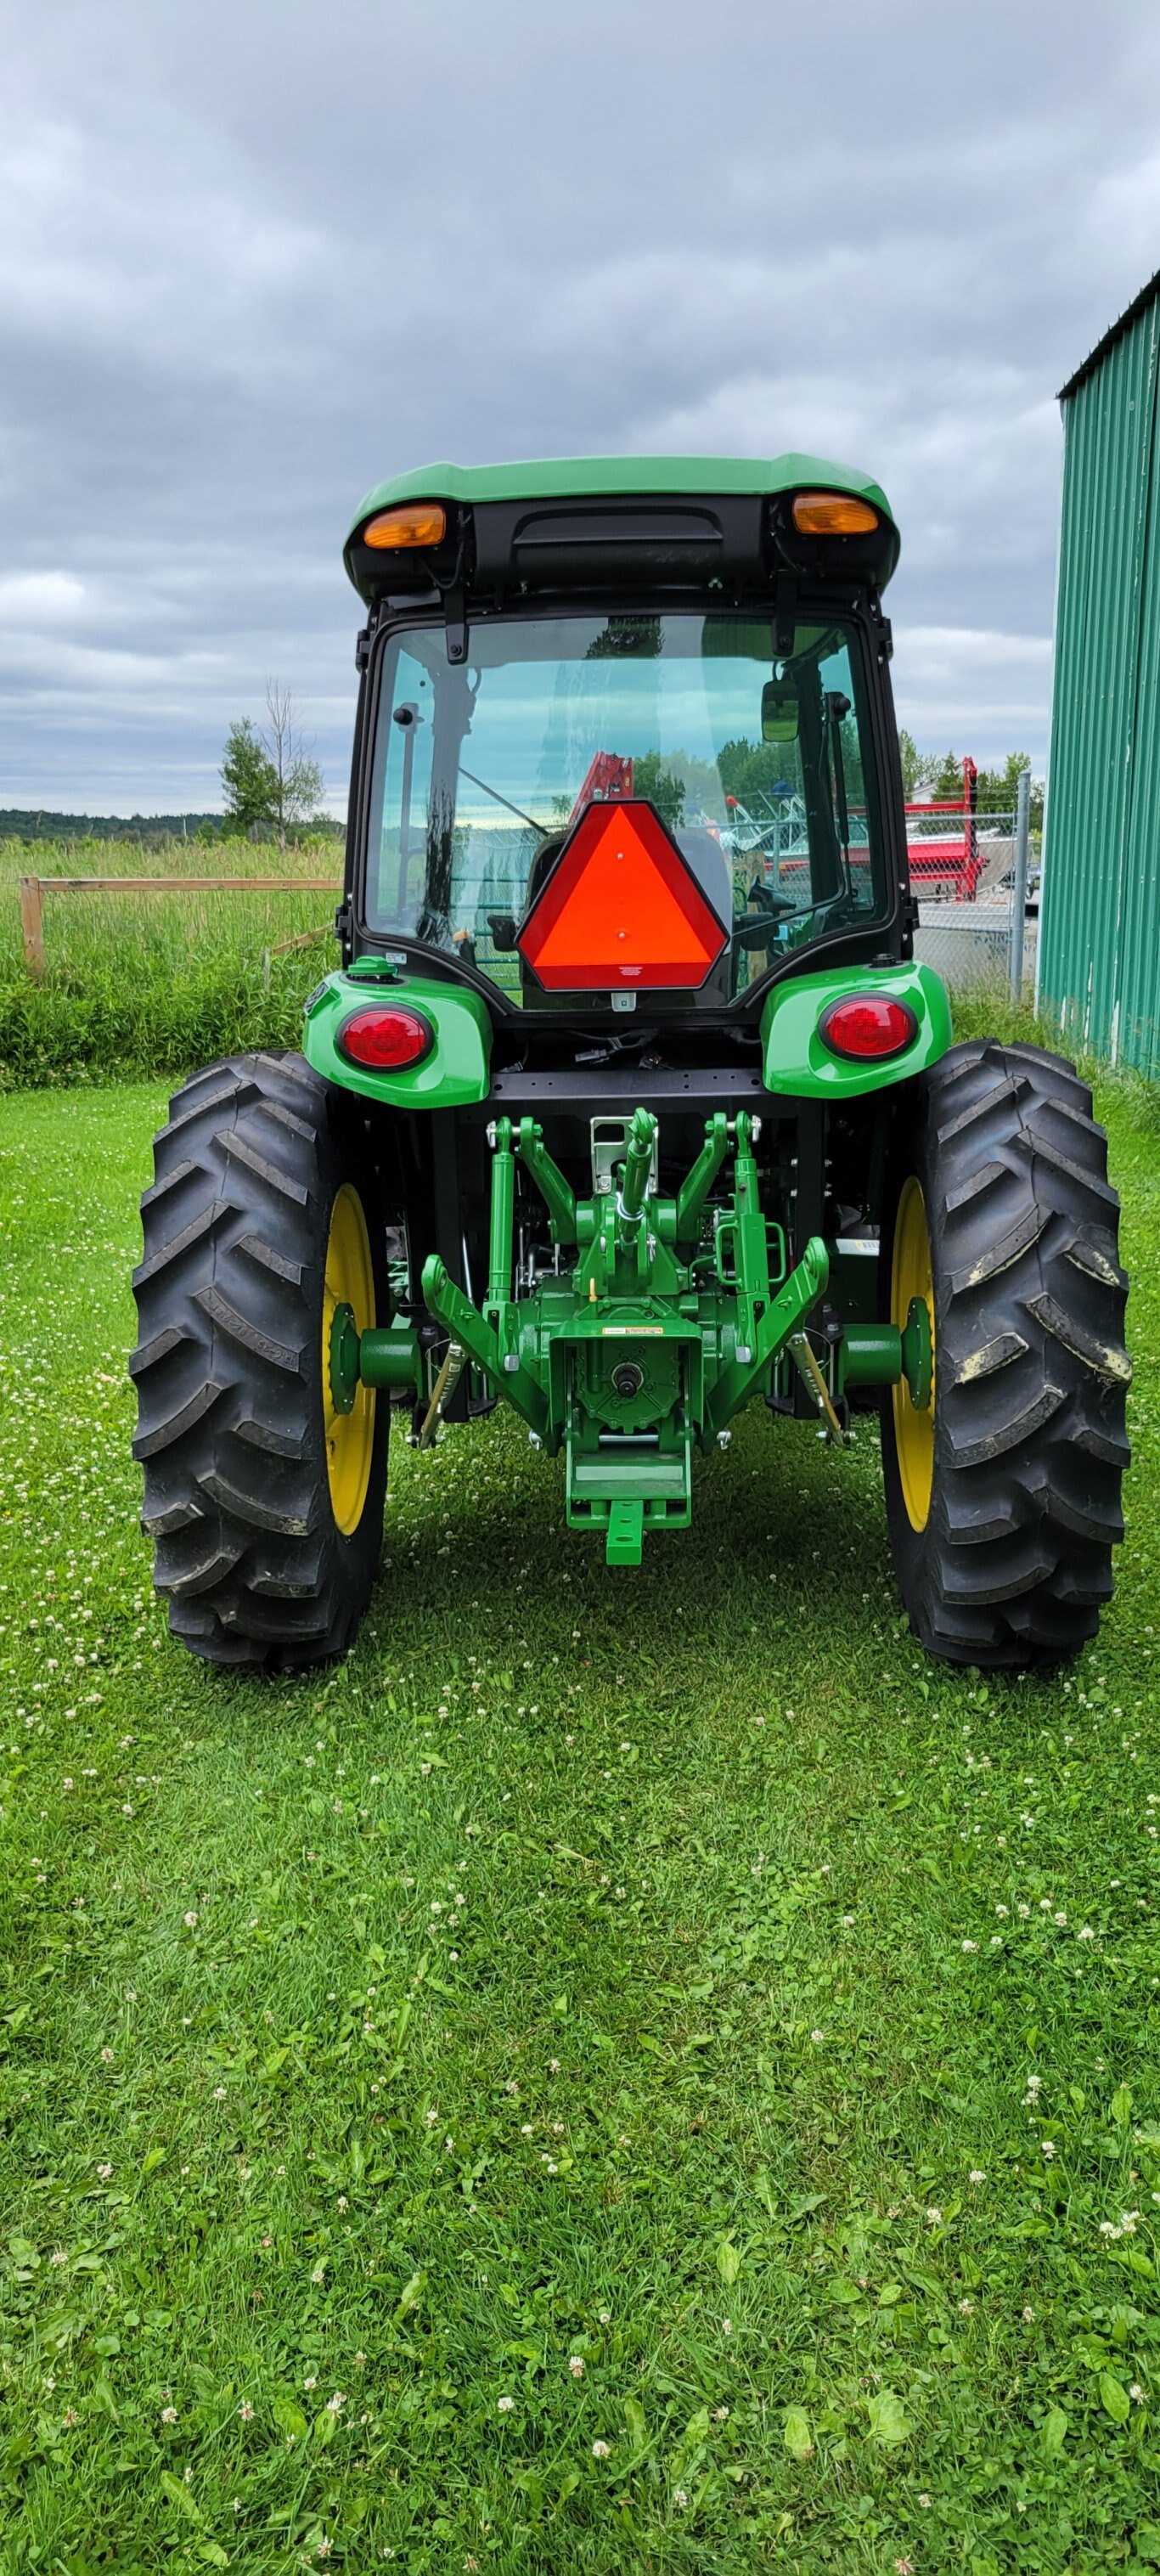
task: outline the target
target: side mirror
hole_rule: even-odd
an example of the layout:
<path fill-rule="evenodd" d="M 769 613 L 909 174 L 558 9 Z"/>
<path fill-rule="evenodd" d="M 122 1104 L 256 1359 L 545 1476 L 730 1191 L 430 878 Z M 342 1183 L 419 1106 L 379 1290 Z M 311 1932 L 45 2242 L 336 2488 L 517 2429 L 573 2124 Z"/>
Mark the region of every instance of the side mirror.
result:
<path fill-rule="evenodd" d="M 761 732 L 763 741 L 769 743 L 792 743 L 798 739 L 799 713 L 797 691 L 792 681 L 771 679 L 763 686 L 761 705 Z"/>

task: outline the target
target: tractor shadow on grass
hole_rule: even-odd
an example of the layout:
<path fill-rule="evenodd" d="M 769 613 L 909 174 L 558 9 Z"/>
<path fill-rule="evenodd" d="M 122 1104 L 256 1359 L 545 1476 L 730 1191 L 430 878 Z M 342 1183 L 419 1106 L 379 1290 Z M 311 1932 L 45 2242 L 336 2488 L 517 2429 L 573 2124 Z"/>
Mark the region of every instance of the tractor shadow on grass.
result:
<path fill-rule="evenodd" d="M 393 1450 L 382 1568 L 369 1619 L 391 1651 L 430 1645 L 433 1620 L 447 1643 L 487 1619 L 533 1615 L 541 1645 L 555 1613 L 564 1641 L 582 1616 L 591 1643 L 619 1654 L 668 1658 L 675 1645 L 718 1651 L 731 1634 L 757 1627 L 814 1633 L 829 1656 L 875 1647 L 874 1623 L 897 1622 L 901 1614 L 888 1567 L 876 1423 L 863 1416 L 853 1448 L 840 1456 L 819 1442 L 810 1425 L 777 1422 L 755 1407 L 738 1425 L 728 1451 L 695 1461 L 691 1527 L 648 1537 L 640 1569 L 607 1569 L 601 1538 L 566 1529 L 562 1464 L 529 1451 L 518 1425 L 500 1416 L 445 1432 L 433 1454 Z"/>

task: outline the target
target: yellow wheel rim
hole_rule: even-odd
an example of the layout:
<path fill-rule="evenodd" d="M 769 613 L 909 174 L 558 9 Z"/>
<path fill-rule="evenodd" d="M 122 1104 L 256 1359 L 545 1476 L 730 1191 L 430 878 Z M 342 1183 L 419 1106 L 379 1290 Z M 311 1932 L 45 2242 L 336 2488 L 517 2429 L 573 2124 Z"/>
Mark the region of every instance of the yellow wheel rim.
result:
<path fill-rule="evenodd" d="M 351 1535 L 358 1526 L 366 1500 L 372 1461 L 375 1408 L 375 1391 L 359 1383 L 351 1412 L 344 1415 L 335 1408 L 331 1380 L 331 1335 L 336 1306 L 349 1305 L 360 1333 L 376 1322 L 374 1283 L 369 1238 L 362 1202 L 350 1184 L 340 1187 L 332 1207 L 326 1254 L 322 1323 L 322 1374 L 324 1429 L 330 1498 L 335 1521 L 344 1535 Z"/>
<path fill-rule="evenodd" d="M 933 1371 L 935 1328 L 930 1239 L 923 1192 L 913 1175 L 903 1185 L 896 1216 L 892 1268 L 891 1321 L 904 1329 L 912 1299 L 923 1300 L 929 1314 L 932 1352 L 932 1382 L 929 1405 L 916 1409 L 904 1378 L 891 1390 L 896 1451 L 902 1496 L 912 1528 L 921 1532 L 929 1517 L 933 1481 L 935 1388 Z"/>

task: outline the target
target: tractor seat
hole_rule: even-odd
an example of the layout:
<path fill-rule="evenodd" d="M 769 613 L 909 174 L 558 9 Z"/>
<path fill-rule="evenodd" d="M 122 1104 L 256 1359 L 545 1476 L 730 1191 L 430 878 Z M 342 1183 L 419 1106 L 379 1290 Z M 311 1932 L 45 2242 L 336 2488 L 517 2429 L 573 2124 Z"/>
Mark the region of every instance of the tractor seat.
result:
<path fill-rule="evenodd" d="M 731 864 L 719 841 L 706 828 L 677 828 L 673 836 L 700 889 L 726 929 L 730 929 L 733 909 Z"/>

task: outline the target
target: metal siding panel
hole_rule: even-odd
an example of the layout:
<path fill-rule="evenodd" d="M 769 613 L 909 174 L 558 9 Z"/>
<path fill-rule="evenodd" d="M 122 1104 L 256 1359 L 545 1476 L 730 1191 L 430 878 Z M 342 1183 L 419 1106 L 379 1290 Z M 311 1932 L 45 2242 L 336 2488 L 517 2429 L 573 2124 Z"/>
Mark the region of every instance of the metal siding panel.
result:
<path fill-rule="evenodd" d="M 1068 1039 L 1151 1069 L 1157 1058 L 1158 814 L 1160 810 L 1160 505 L 1155 433 L 1159 310 L 1154 302 L 1119 340 L 1065 406 L 1065 457 L 1041 941 L 1041 991 L 1060 1011 Z"/>

